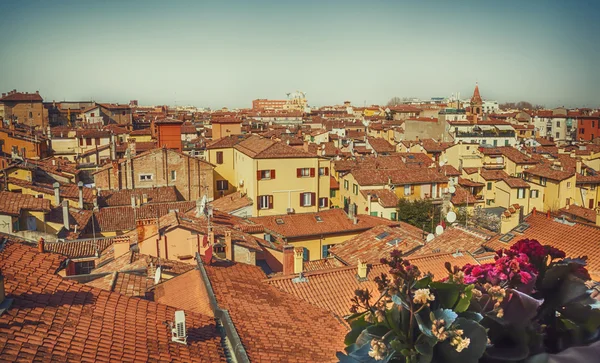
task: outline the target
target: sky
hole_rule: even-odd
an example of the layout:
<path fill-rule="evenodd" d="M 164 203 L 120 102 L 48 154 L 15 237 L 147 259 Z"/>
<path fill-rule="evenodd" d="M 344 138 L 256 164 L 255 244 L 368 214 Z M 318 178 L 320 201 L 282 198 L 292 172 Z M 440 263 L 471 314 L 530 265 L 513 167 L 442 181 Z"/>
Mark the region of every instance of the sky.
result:
<path fill-rule="evenodd" d="M 4 92 L 14 89 L 32 92 L 39 90 L 45 101 L 60 100 L 126 103 L 135 98 L 142 105 L 166 104 L 218 108 L 250 107 L 255 98 L 284 99 L 289 92 L 304 91 L 311 106 L 339 104 L 348 99 L 355 105 L 384 104 L 392 97 L 447 97 L 460 91 L 462 98 L 469 98 L 477 81 L 483 98 L 501 102 L 525 100 L 550 107 L 600 107 L 600 23 L 597 19 L 600 1 L 508 0 L 418 1 L 380 0 L 228 1 L 116 1 L 0 1 L 0 90 Z"/>

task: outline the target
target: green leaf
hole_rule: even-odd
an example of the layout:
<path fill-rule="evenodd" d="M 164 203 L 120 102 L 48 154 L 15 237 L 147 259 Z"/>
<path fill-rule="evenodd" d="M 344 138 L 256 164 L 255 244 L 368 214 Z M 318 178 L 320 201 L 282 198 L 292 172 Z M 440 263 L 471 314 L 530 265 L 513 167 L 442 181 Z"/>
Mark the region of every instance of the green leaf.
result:
<path fill-rule="evenodd" d="M 470 320 L 473 320 L 479 323 L 482 319 L 483 321 L 483 317 L 480 313 L 472 311 L 465 311 L 458 314 L 459 316 Z"/>
<path fill-rule="evenodd" d="M 402 320 L 401 307 L 397 305 L 393 304 L 387 311 L 386 309 L 386 321 L 390 323 L 393 330 L 397 331 L 401 331 L 402 324 Z"/>
<path fill-rule="evenodd" d="M 361 346 L 369 342 L 374 338 L 379 338 L 389 331 L 389 329 L 383 325 L 371 325 L 366 328 L 362 330 L 356 339 L 356 345 Z"/>
<path fill-rule="evenodd" d="M 449 309 L 439 309 L 434 311 L 433 310 L 433 314 L 437 320 L 442 319 L 444 320 L 445 324 L 445 325 L 447 329 L 454 323 L 458 316 L 455 312 Z"/>
<path fill-rule="evenodd" d="M 588 306 L 583 305 L 579 303 L 573 303 L 564 307 L 560 312 L 563 317 L 572 321 L 578 325 L 586 329 L 587 332 L 592 333 L 600 328 L 600 310 L 594 309 Z"/>
<path fill-rule="evenodd" d="M 434 337 L 431 330 L 432 324 L 432 322 L 429 316 L 429 314 L 415 314 L 414 316 L 420 331 L 424 334 L 429 337 L 434 338 Z"/>
<path fill-rule="evenodd" d="M 470 304 L 472 297 L 472 293 L 473 285 L 468 285 L 472 287 L 466 287 L 464 293 L 463 291 L 463 296 L 459 298 L 459 300 L 454 308 L 455 312 L 459 313 L 463 312 L 467 310 Z"/>
<path fill-rule="evenodd" d="M 372 324 L 366 321 L 365 320 L 364 312 L 362 317 L 356 318 L 350 323 L 351 327 L 351 331 L 347 333 L 345 338 L 344 343 L 348 346 L 356 342 L 357 339 L 362 332 L 364 330 Z"/>
<path fill-rule="evenodd" d="M 412 288 L 416 290 L 416 289 L 420 289 L 428 287 L 432 280 L 431 276 L 428 275 L 414 282 Z"/>
<path fill-rule="evenodd" d="M 439 352 L 441 362 L 456 363 L 478 363 L 480 358 L 483 356 L 487 343 L 487 336 L 485 328 L 474 321 L 463 318 L 457 318 L 454 324 L 464 331 L 464 337 L 470 339 L 470 343 L 468 347 L 459 353 L 454 347 L 450 345 L 450 339 L 448 339 L 443 342 L 436 345 L 436 352 Z"/>
<path fill-rule="evenodd" d="M 430 285 L 431 288 L 435 289 L 435 293 L 436 297 L 444 308 L 453 308 L 457 301 L 462 287 L 463 286 L 452 283 L 436 282 L 432 282 Z"/>
<path fill-rule="evenodd" d="M 437 340 L 429 337 L 424 334 L 420 334 L 415 343 L 415 347 L 416 351 L 423 355 L 428 355 L 433 356 L 433 347 L 437 344 Z"/>
<path fill-rule="evenodd" d="M 392 296 L 392 300 L 395 304 L 403 307 L 407 309 L 411 309 L 410 308 L 409 304 L 405 296 L 395 294 L 395 295 Z"/>

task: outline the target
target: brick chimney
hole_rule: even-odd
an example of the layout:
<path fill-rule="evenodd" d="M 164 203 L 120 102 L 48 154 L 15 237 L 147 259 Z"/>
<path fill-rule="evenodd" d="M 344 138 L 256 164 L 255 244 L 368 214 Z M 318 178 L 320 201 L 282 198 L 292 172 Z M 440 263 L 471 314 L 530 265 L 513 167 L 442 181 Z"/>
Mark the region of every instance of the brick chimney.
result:
<path fill-rule="evenodd" d="M 38 250 L 40 253 L 44 253 L 45 251 L 45 242 L 43 238 L 40 238 L 38 241 Z"/>
<path fill-rule="evenodd" d="M 297 274 L 303 272 L 303 248 L 301 247 L 297 247 L 295 248 L 294 249 L 294 273 Z"/>
<path fill-rule="evenodd" d="M 54 184 L 53 182 L 53 186 L 55 198 L 55 203 L 57 206 L 60 205 L 60 184 L 57 182 L 55 182 Z"/>
<path fill-rule="evenodd" d="M 83 209 L 84 208 L 83 199 L 83 182 L 80 181 L 77 183 L 79 195 L 78 204 L 79 209 Z"/>
<path fill-rule="evenodd" d="M 226 229 L 225 234 L 225 247 L 226 259 L 232 261 L 234 260 L 234 253 L 233 249 L 234 247 L 232 242 L 231 231 Z"/>
<path fill-rule="evenodd" d="M 63 224 L 65 229 L 68 230 L 69 230 L 70 225 L 69 222 L 69 205 L 67 200 L 66 199 L 62 201 L 63 219 Z"/>
<path fill-rule="evenodd" d="M 294 247 L 291 245 L 284 245 L 283 252 L 283 274 L 286 275 L 290 275 L 294 273 Z"/>

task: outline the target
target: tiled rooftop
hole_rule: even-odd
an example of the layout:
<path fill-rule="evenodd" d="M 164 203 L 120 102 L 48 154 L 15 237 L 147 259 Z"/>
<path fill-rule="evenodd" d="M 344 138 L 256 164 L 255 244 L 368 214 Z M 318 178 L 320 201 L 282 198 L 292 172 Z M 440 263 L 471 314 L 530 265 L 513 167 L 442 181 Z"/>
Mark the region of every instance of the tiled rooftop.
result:
<path fill-rule="evenodd" d="M 167 186 L 163 187 L 130 189 L 99 191 L 98 203 L 100 207 L 113 206 L 131 206 L 131 197 L 134 196 L 141 200 L 143 195 L 147 195 L 148 203 L 154 203 L 177 202 L 177 196 L 175 186 Z"/>
<path fill-rule="evenodd" d="M 402 225 L 399 227 L 377 226 L 350 239 L 340 244 L 337 244 L 330 248 L 329 253 L 335 256 L 348 265 L 357 265 L 359 260 L 363 262 L 374 263 L 378 263 L 382 257 L 387 257 L 395 249 L 401 250 L 405 254 L 409 254 L 424 245 L 423 231 L 415 227 L 402 222 L 398 222 Z"/>
<path fill-rule="evenodd" d="M 188 362 L 210 362 L 225 361 L 221 336 L 212 317 L 187 311 L 186 318 L 188 339 L 186 344 L 171 342 L 171 332 L 163 322 L 174 320 L 175 308 L 90 287 L 63 278 L 54 274 L 64 257 L 47 253 L 41 254 L 34 248 L 19 243 L 9 242 L 0 253 L 0 267 L 4 276 L 7 295 L 14 300 L 9 310 L 0 315 L 0 361 L 79 361 L 102 362 L 127 361 Z"/>
<path fill-rule="evenodd" d="M 248 218 L 254 223 L 263 225 L 266 229 L 274 232 L 286 238 L 291 239 L 315 235 L 325 234 L 344 233 L 354 231 L 363 231 L 379 225 L 397 226 L 399 223 L 382 218 L 364 215 L 358 215 L 356 225 L 353 222 L 342 209 L 332 209 L 320 212 L 272 216 L 256 217 Z M 319 217 L 321 221 L 318 221 L 316 217 Z"/>
<path fill-rule="evenodd" d="M 600 227 L 579 223 L 572 225 L 569 223 L 560 223 L 561 219 L 557 220 L 553 217 L 548 218 L 546 214 L 536 213 L 534 216 L 533 213 L 524 219 L 529 226 L 522 234 L 513 230 L 514 237 L 508 242 L 504 242 L 500 241 L 501 236 L 498 236 L 488 241 L 485 245 L 488 249 L 495 250 L 508 248 L 513 244 L 522 239 L 526 238 L 538 240 L 541 244 L 547 244 L 565 251 L 567 256 L 574 258 L 580 256 L 588 256 L 588 269 L 592 275 L 596 275 L 596 280 L 600 275 Z"/>
<path fill-rule="evenodd" d="M 10 192 L 0 191 L 0 214 L 15 216 L 20 216 L 22 210 L 49 212 L 51 207 L 49 199 L 37 198 L 32 195 Z"/>
<path fill-rule="evenodd" d="M 486 242 L 487 238 L 486 237 L 458 227 L 449 227 L 440 235 L 436 235 L 434 239 L 426 244 L 420 249 L 416 251 L 414 255 L 417 256 L 434 253 L 453 253 L 459 250 L 472 253 L 482 249 L 482 245 Z"/>
<path fill-rule="evenodd" d="M 252 136 L 234 145 L 234 148 L 252 158 L 257 159 L 297 158 L 313 158 L 316 156 L 303 150 L 290 146 L 283 142 L 279 142 L 257 136 Z"/>

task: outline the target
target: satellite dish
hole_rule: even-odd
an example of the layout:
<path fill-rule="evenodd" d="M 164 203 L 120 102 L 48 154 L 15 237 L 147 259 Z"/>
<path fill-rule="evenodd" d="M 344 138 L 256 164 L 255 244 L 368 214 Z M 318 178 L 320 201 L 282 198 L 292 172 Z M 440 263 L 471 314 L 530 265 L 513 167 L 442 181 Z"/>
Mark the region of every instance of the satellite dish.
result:
<path fill-rule="evenodd" d="M 457 216 L 455 212 L 451 211 L 446 215 L 446 220 L 450 223 L 452 223 L 456 221 Z"/>
<path fill-rule="evenodd" d="M 429 233 L 426 238 L 426 242 L 431 242 L 435 237 L 435 235 L 431 233 Z"/>
<path fill-rule="evenodd" d="M 449 187 L 450 186 L 454 186 L 454 181 L 451 177 L 448 182 Z"/>
<path fill-rule="evenodd" d="M 161 278 L 161 270 L 162 270 L 161 266 L 158 266 L 156 269 L 154 279 L 154 284 L 158 284 L 160 282 Z"/>
<path fill-rule="evenodd" d="M 440 160 L 439 162 L 439 166 L 441 167 L 444 166 L 445 162 L 444 164 L 444 161 Z"/>
<path fill-rule="evenodd" d="M 439 236 L 439 235 L 443 234 L 444 230 L 442 226 L 441 225 L 437 225 L 435 230 L 435 234 Z"/>
<path fill-rule="evenodd" d="M 453 194 L 454 193 L 456 192 L 456 188 L 454 186 L 450 186 L 448 189 L 449 193 Z"/>

